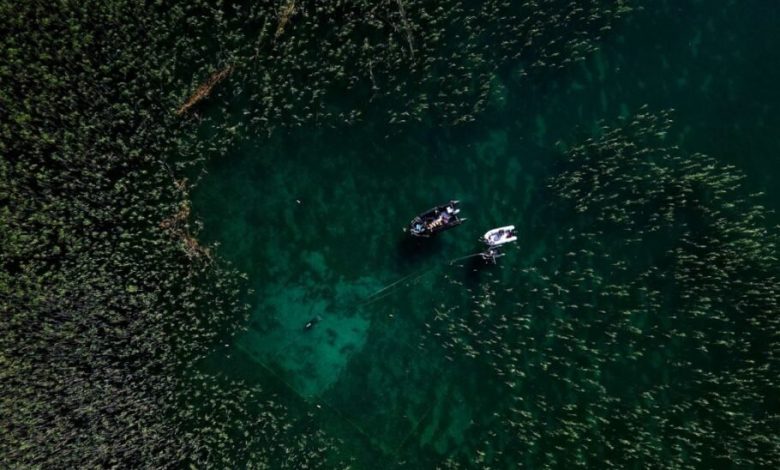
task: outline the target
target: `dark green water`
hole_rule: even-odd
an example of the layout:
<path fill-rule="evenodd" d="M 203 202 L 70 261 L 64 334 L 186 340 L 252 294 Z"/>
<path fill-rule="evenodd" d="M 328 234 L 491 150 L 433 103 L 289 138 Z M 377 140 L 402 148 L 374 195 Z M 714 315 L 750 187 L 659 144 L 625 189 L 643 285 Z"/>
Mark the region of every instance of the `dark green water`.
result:
<path fill-rule="evenodd" d="M 638 113 L 645 104 L 649 113 L 675 108 L 667 141 L 679 144 L 684 151 L 705 153 L 747 174 L 741 193 L 767 192 L 762 202 L 770 209 L 780 208 L 780 195 L 771 182 L 780 175 L 780 113 L 780 6 L 771 1 L 739 2 L 662 2 L 628 16 L 600 43 L 600 51 L 578 65 L 521 81 L 513 72 L 504 75 L 487 111 L 472 125 L 455 128 L 420 126 L 398 130 L 372 120 L 334 129 L 307 127 L 248 142 L 213 163 L 195 194 L 194 209 L 206 226 L 200 238 L 221 244 L 217 252 L 249 275 L 253 314 L 247 332 L 210 364 L 276 391 L 300 414 L 312 413 L 316 423 L 332 437 L 343 439 L 338 453 L 359 468 L 431 468 L 450 460 L 479 467 L 483 461 L 497 467 L 619 463 L 664 463 L 722 465 L 692 428 L 680 433 L 689 445 L 669 441 L 669 429 L 685 428 L 687 420 L 714 421 L 706 412 L 687 408 L 663 424 L 641 415 L 734 390 L 705 390 L 698 382 L 687 385 L 686 374 L 719 370 L 727 361 L 714 353 L 702 363 L 686 342 L 646 340 L 656 320 L 633 316 L 624 326 L 638 330 L 636 339 L 620 333 L 613 342 L 595 332 L 605 324 L 589 319 L 598 311 L 619 314 L 626 307 L 619 302 L 597 304 L 578 294 L 576 275 L 555 277 L 566 269 L 565 254 L 584 246 L 567 235 L 578 226 L 566 218 L 546 186 L 562 167 L 557 142 L 575 143 L 605 123 Z M 411 240 L 400 230 L 414 214 L 451 198 L 461 199 L 466 224 L 425 243 Z M 477 237 L 493 226 L 516 224 L 521 238 L 495 268 L 462 258 L 479 250 Z M 767 400 L 747 410 L 741 401 L 717 413 L 777 413 L 777 401 Z M 666 329 L 700 331 L 695 319 L 656 323 Z M 613 273 L 598 255 L 591 266 L 584 259 L 578 268 Z M 702 345 L 716 344 L 720 334 L 706 329 Z M 505 327 L 529 332 L 504 342 Z M 322 320 L 309 332 L 302 325 L 316 316 Z M 656 460 L 626 458 L 631 453 L 654 455 Z M 616 412 L 626 412 L 626 420 L 613 419 Z M 689 360 L 690 367 L 668 367 Z M 770 394 L 757 385 L 750 392 Z M 524 372 L 507 377 L 508 369 Z M 407 275 L 407 280 L 381 291 Z"/>

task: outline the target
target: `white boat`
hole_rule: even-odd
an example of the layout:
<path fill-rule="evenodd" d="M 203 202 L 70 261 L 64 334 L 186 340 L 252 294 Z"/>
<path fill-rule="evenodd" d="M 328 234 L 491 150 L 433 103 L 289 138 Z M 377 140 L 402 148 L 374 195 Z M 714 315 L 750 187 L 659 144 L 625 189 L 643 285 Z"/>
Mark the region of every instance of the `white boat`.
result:
<path fill-rule="evenodd" d="M 517 238 L 514 225 L 501 227 L 492 229 L 485 233 L 482 239 L 482 241 L 491 247 L 496 247 L 504 244 L 513 242 L 517 240 Z"/>

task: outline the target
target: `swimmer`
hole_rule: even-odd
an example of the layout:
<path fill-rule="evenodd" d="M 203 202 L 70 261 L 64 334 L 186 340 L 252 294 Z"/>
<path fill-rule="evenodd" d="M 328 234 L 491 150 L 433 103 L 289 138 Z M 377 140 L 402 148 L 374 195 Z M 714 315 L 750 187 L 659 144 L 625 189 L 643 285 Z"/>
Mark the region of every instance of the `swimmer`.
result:
<path fill-rule="evenodd" d="M 304 330 L 307 331 L 311 329 L 316 324 L 321 320 L 321 316 L 316 316 L 307 322 L 304 326 Z"/>

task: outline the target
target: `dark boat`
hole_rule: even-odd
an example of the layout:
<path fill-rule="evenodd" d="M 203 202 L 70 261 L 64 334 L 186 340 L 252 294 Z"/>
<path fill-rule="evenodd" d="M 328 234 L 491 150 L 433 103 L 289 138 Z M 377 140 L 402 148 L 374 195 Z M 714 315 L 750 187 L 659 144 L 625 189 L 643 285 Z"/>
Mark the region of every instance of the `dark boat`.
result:
<path fill-rule="evenodd" d="M 410 223 L 408 229 L 411 235 L 417 237 L 429 237 L 435 234 L 461 224 L 467 219 L 460 219 L 457 214 L 461 211 L 458 207 L 459 201 L 453 200 L 446 204 L 435 207 L 417 216 Z"/>

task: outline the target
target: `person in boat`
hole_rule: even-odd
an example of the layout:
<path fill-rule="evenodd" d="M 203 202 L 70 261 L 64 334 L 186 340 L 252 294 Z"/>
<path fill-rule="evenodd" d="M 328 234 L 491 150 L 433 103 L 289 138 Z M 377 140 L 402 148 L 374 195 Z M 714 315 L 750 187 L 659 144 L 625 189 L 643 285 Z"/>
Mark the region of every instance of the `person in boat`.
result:
<path fill-rule="evenodd" d="M 437 218 L 432 221 L 428 227 L 430 229 L 434 229 L 449 223 L 451 216 L 449 212 L 451 210 L 448 206 L 447 210 L 438 214 Z"/>
<path fill-rule="evenodd" d="M 414 236 L 428 237 L 438 232 L 460 224 L 467 219 L 459 219 L 457 215 L 460 211 L 457 207 L 458 201 L 452 200 L 448 204 L 435 207 L 414 218 L 408 227 L 409 232 Z"/>
<path fill-rule="evenodd" d="M 503 231 L 500 231 L 495 233 L 490 237 L 490 241 L 492 242 L 496 242 L 500 240 L 503 234 Z"/>
<path fill-rule="evenodd" d="M 514 226 L 507 226 L 505 227 L 496 228 L 489 231 L 483 236 L 482 240 L 489 245 L 493 246 L 504 245 L 502 244 L 513 242 L 517 240 L 516 230 Z"/>

